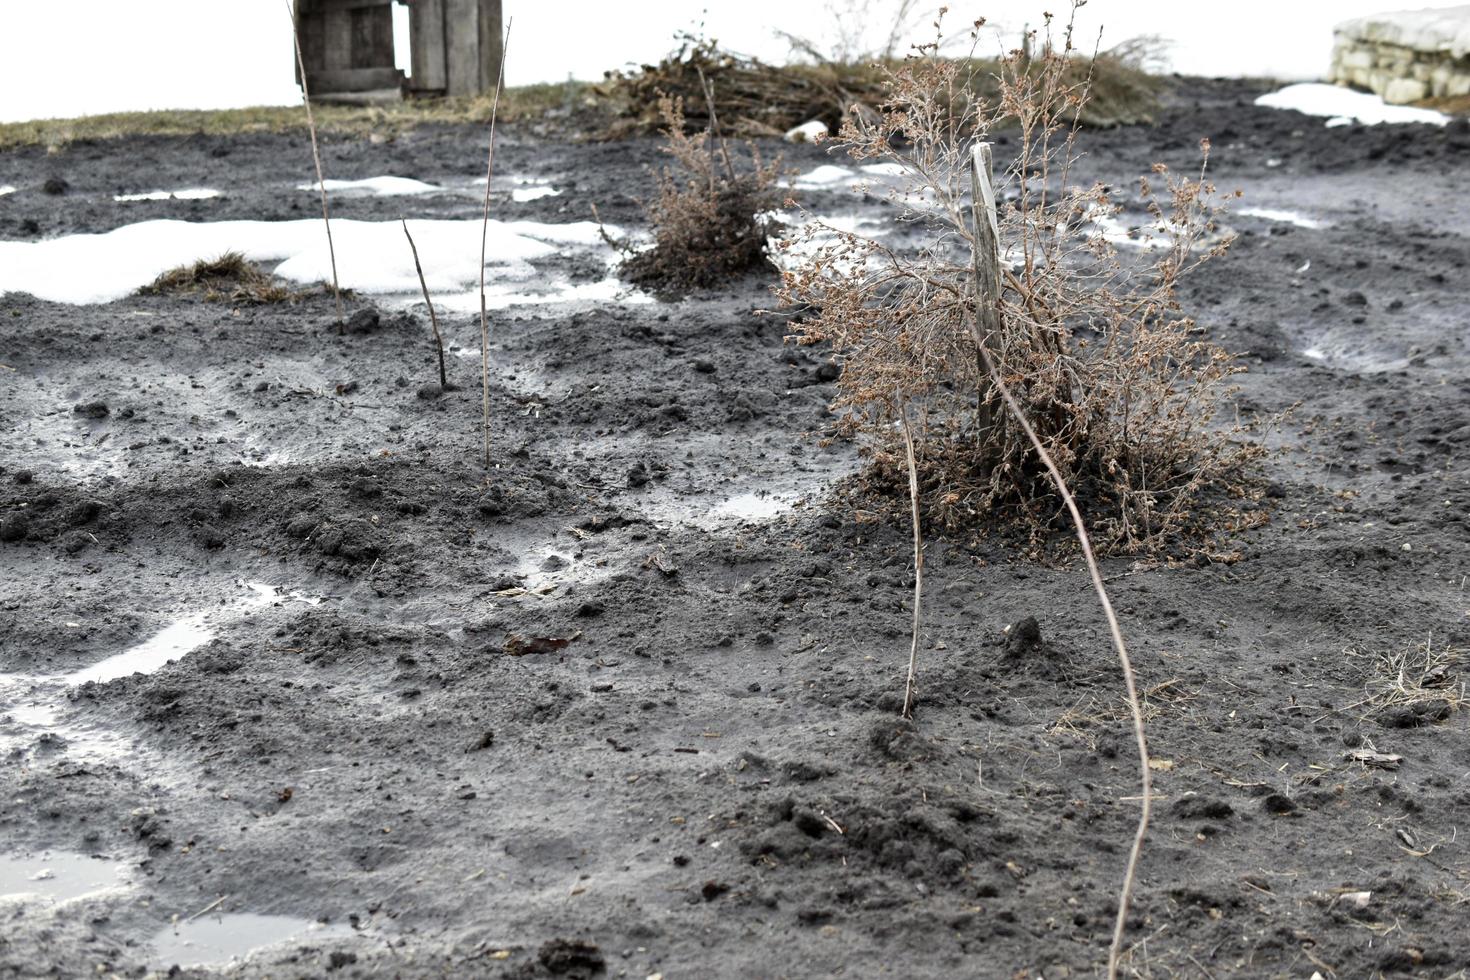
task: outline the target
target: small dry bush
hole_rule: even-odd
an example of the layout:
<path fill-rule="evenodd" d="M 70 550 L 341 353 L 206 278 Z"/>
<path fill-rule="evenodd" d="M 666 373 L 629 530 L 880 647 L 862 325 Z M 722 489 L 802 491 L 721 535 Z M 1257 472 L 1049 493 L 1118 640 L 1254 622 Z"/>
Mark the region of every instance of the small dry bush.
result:
<path fill-rule="evenodd" d="M 1049 20 L 1037 55 L 1012 50 L 989 84 L 995 97 L 981 95 L 971 60 L 940 58 L 938 39 L 886 73 L 887 97 L 871 118 L 849 117 L 835 142 L 858 160 L 898 165 L 908 244 L 893 245 L 814 222 L 782 243 L 783 304 L 810 310 L 795 328 L 802 343 L 831 342 L 844 367 L 836 405 L 846 431 L 863 436 L 872 461 L 867 485 L 903 498 L 907 468 L 896 421 L 908 405 L 919 415 L 917 436 L 922 502 L 928 521 L 952 532 L 1011 521 L 1040 548 L 1064 517 L 1063 506 L 1022 430 L 1006 411 L 980 360 L 970 327 L 977 314 L 972 197 L 972 147 L 993 139 L 1016 156 L 996 179 L 1002 276 L 998 317 L 986 320 L 986 348 L 1084 509 L 1099 553 L 1160 553 L 1198 548 L 1210 531 L 1242 524 L 1247 467 L 1261 451 L 1221 416 L 1231 405 L 1232 358 L 1203 337 L 1175 299 L 1178 282 L 1230 244 L 1216 229 L 1217 201 L 1203 171 L 1180 176 L 1159 165 L 1137 184 L 1148 215 L 1148 248 L 1121 252 L 1102 232 L 1121 209 L 1103 185 L 1075 183 L 1079 126 L 1093 92 L 1093 78 L 1077 69 L 1070 24 L 1054 43 Z"/>
<path fill-rule="evenodd" d="M 201 294 L 206 301 L 233 303 L 239 305 L 257 305 L 295 301 L 299 294 L 278 282 L 271 276 L 236 252 L 228 252 L 214 259 L 201 260 L 189 266 L 181 266 L 162 273 L 151 284 L 140 289 L 140 293 L 150 295 L 181 294 Z"/>
<path fill-rule="evenodd" d="M 737 167 L 726 143 L 715 135 L 712 127 L 694 137 L 685 133 L 682 100 L 665 96 L 660 99 L 667 143 L 662 149 L 672 157 L 677 169 L 665 167 L 657 175 L 657 199 L 644 206 L 654 231 L 654 245 L 627 258 L 622 271 L 629 280 L 659 292 L 675 294 L 712 286 L 749 272 L 772 268 L 767 242 L 780 230 L 772 212 L 783 202 L 778 184 L 781 161 L 765 163 L 757 147 L 748 145 L 749 161 Z"/>

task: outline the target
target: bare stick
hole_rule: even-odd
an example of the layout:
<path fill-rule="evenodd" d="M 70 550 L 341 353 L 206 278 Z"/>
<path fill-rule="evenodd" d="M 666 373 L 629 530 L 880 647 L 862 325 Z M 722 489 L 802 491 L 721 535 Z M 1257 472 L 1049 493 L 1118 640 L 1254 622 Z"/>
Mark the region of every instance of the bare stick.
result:
<path fill-rule="evenodd" d="M 333 290 L 336 304 L 338 334 L 343 333 L 345 320 L 331 231 L 327 197 L 316 131 L 309 94 L 307 75 L 304 63 L 295 11 L 288 2 L 288 11 L 293 25 L 293 39 L 310 135 L 313 157 L 317 176 L 332 273 Z"/>
<path fill-rule="evenodd" d="M 482 221 L 482 240 L 481 244 L 479 290 L 481 320 L 483 463 L 488 472 L 491 466 L 490 447 L 489 356 L 489 332 L 485 280 L 485 272 L 491 187 L 495 142 L 495 131 L 499 99 L 503 85 L 505 63 L 513 18 L 507 21 L 501 53 L 501 61 L 492 103 L 486 185 Z"/>
<path fill-rule="evenodd" d="M 439 371 L 442 389 L 448 390 L 448 385 L 445 364 L 444 346 L 436 315 L 425 280 L 414 241 L 407 227 L 406 220 L 401 216 L 401 222 L 412 252 L 416 270 L 421 286 L 422 291 L 431 319 L 432 328 L 437 347 Z"/>
<path fill-rule="evenodd" d="M 905 696 L 902 714 L 904 718 L 911 719 L 916 695 L 916 665 L 921 623 L 921 606 L 923 583 L 923 557 L 920 518 L 918 474 L 913 440 L 908 417 L 907 405 L 903 405 L 901 417 L 909 474 L 909 482 L 914 548 L 915 582 L 911 650 L 905 689 Z"/>
<path fill-rule="evenodd" d="M 976 145 L 973 160 L 977 187 L 982 190 L 984 203 L 991 212 L 987 220 L 977 220 L 975 231 L 976 265 L 991 264 L 998 270 L 994 277 L 977 276 L 977 312 L 970 324 L 972 336 L 989 378 L 1037 453 L 1068 510 L 1099 601 L 1106 619 L 1122 670 L 1137 746 L 1142 790 L 1140 816 L 1119 896 L 1118 909 L 1109 955 L 1108 980 L 1117 980 L 1127 916 L 1151 813 L 1152 788 L 1144 721 L 1131 660 L 1114 610 L 1107 593 L 1081 513 L 1066 482 L 992 360 L 981 328 L 981 309 L 998 303 L 998 286 L 986 292 L 984 281 L 998 283 L 999 248 L 994 215 L 994 196 L 991 183 L 989 144 L 981 143 Z"/>

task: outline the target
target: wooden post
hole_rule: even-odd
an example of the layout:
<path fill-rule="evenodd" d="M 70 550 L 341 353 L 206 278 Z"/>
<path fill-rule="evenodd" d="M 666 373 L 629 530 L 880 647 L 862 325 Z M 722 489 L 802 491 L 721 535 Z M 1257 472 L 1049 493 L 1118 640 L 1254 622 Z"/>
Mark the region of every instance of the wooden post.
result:
<path fill-rule="evenodd" d="M 499 76 L 502 57 L 501 0 L 443 0 L 444 45 L 446 68 L 446 95 L 465 96 L 485 94 L 493 89 Z"/>
<path fill-rule="evenodd" d="M 1000 304 L 1001 287 L 1000 250 L 997 209 L 993 181 L 992 143 L 982 141 L 975 144 L 972 154 L 972 205 L 974 236 L 973 257 L 976 292 L 976 320 L 980 343 L 993 359 L 999 355 L 994 346 L 1002 327 Z M 982 432 L 989 432 L 993 425 L 993 412 L 988 400 L 992 388 L 980 354 L 976 351 L 982 383 L 979 392 L 978 419 Z"/>
<path fill-rule="evenodd" d="M 418 92 L 443 94 L 447 87 L 447 72 L 445 42 L 444 0 L 415 0 L 410 6 L 411 76 L 411 88 Z"/>

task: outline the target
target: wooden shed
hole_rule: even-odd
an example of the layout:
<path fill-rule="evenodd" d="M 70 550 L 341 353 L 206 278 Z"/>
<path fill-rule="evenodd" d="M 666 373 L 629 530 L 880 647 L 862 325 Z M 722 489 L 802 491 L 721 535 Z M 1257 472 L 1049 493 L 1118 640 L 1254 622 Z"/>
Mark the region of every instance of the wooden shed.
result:
<path fill-rule="evenodd" d="M 499 75 L 502 56 L 501 0 L 295 0 L 295 16 L 311 97 L 324 101 L 373 102 L 399 99 L 406 93 L 417 95 L 475 95 L 492 91 Z M 395 65 L 393 7 L 397 1 L 408 6 L 411 77 L 406 77 Z"/>

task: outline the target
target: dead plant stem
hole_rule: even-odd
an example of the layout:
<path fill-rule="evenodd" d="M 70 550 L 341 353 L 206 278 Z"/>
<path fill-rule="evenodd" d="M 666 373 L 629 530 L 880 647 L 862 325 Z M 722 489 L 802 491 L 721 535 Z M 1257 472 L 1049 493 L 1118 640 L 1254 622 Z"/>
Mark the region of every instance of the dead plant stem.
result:
<path fill-rule="evenodd" d="M 409 242 L 422 292 L 430 315 L 432 328 L 436 344 L 441 388 L 447 390 L 448 386 L 445 362 L 444 346 L 436 315 L 423 273 L 415 243 L 407 227 L 406 220 L 401 216 L 401 221 L 405 235 Z"/>
<path fill-rule="evenodd" d="M 901 404 L 901 423 L 905 445 L 908 468 L 914 553 L 915 579 L 911 648 L 905 687 L 905 695 L 902 714 L 905 719 L 912 719 L 916 694 L 916 667 L 921 625 L 921 608 L 923 585 L 923 556 L 918 473 L 912 433 L 908 417 L 907 406 Z"/>
<path fill-rule="evenodd" d="M 991 358 L 981 328 L 982 313 L 978 308 L 970 323 L 971 334 L 990 381 L 1027 437 L 1050 476 L 1067 508 L 1099 602 L 1104 613 L 1123 674 L 1138 752 L 1141 788 L 1140 815 L 1119 896 L 1117 913 L 1109 955 L 1108 980 L 1116 980 L 1123 951 L 1122 945 L 1132 893 L 1151 814 L 1152 788 L 1144 720 L 1133 668 L 1116 614 L 1109 598 L 1081 513 L 1065 480 Z M 977 213 L 976 248 L 992 250 L 977 257 L 977 269 L 982 261 L 999 263 L 996 239 L 982 232 L 985 216 Z M 977 149 L 974 159 L 977 186 L 988 189 L 992 178 L 987 166 L 989 155 Z M 977 303 L 996 302 L 998 297 L 986 295 L 977 274 Z M 984 196 L 987 201 L 994 200 L 992 191 Z"/>
<path fill-rule="evenodd" d="M 329 250 L 333 289 L 337 313 L 337 327 L 339 335 L 345 332 L 345 317 L 338 277 L 323 171 L 309 92 L 307 73 L 305 68 L 295 10 L 288 1 L 288 14 L 291 18 L 295 51 L 301 84 L 321 202 L 324 223 Z"/>
<path fill-rule="evenodd" d="M 489 471 L 491 465 L 490 446 L 489 350 L 489 330 L 487 304 L 485 288 L 485 268 L 487 249 L 489 215 L 495 143 L 495 132 L 499 101 L 504 79 L 504 68 L 513 18 L 507 21 L 501 53 L 501 62 L 492 101 L 490 124 L 486 185 L 482 218 L 482 235 L 479 274 L 479 289 L 481 333 L 483 466 Z"/>

